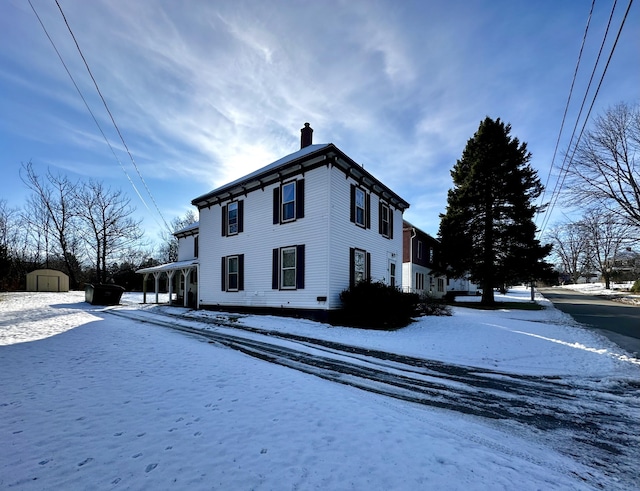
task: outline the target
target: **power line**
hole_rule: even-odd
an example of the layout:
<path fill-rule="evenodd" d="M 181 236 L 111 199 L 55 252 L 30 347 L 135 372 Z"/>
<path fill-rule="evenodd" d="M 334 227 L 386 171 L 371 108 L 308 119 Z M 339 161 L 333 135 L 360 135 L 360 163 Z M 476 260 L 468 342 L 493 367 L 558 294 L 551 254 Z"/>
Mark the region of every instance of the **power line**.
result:
<path fill-rule="evenodd" d="M 540 199 L 541 207 L 544 202 L 545 195 L 551 176 L 563 130 L 568 110 L 572 96 L 575 83 L 579 69 L 583 52 L 587 37 L 593 12 L 595 4 L 595 0 L 592 0 L 592 2 L 581 45 L 568 96 L 564 111 L 558 136 L 556 142 L 548 175 L 544 186 L 542 195 Z M 540 209 L 538 209 L 537 216 L 540 212 Z"/>
<path fill-rule="evenodd" d="M 571 156 L 568 160 L 566 154 L 561 169 L 559 178 L 554 189 L 551 205 L 548 209 L 539 234 L 542 234 L 550 218 L 551 213 L 557 202 L 561 187 L 563 186 L 569 169 L 572 164 L 577 148 L 585 129 L 594 106 L 605 76 L 614 53 L 633 1 L 634 0 L 630 0 L 622 20 L 602 74 L 599 81 L 598 85 L 583 123 L 582 127 L 575 144 Z M 617 3 L 616 0 L 613 5 L 601 46 L 581 105 L 580 111 L 573 129 L 572 135 L 569 144 L 569 149 L 573 141 L 592 81 L 603 50 Z"/>
<path fill-rule="evenodd" d="M 167 230 L 172 231 L 159 208 L 157 203 L 145 181 L 135 161 L 113 116 L 93 74 L 73 32 L 61 7 L 58 0 L 55 0 L 63 19 L 89 74 L 108 114 L 132 163 L 138 175 L 154 205 L 157 212 Z"/>
<path fill-rule="evenodd" d="M 140 199 L 148 210 L 151 211 L 146 202 L 131 179 L 124 166 L 120 160 L 101 127 L 98 121 L 81 91 L 55 44 L 34 7 L 31 0 L 28 0 L 31 7 L 43 30 L 50 42 L 58 57 L 66 71 L 89 113 L 99 130 L 101 134 L 124 173 Z"/>

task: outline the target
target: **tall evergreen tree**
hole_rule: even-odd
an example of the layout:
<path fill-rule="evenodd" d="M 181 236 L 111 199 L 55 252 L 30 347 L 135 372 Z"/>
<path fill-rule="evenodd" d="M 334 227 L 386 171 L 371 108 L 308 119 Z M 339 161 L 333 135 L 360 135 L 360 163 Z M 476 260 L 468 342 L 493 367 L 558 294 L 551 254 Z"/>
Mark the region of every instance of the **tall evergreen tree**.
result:
<path fill-rule="evenodd" d="M 494 303 L 493 290 L 524 281 L 533 281 L 549 274 L 551 266 L 542 260 L 551 251 L 551 245 L 542 246 L 536 238 L 536 227 L 533 220 L 539 207 L 533 203 L 542 193 L 543 187 L 535 171 L 529 164 L 531 157 L 524 142 L 510 136 L 511 125 L 487 117 L 467 144 L 462 155 L 451 172 L 454 187 L 449 190 L 446 213 L 440 215 L 441 220 L 439 233 L 445 260 L 450 274 L 456 277 L 467 275 L 482 287 L 482 304 L 489 305 Z"/>

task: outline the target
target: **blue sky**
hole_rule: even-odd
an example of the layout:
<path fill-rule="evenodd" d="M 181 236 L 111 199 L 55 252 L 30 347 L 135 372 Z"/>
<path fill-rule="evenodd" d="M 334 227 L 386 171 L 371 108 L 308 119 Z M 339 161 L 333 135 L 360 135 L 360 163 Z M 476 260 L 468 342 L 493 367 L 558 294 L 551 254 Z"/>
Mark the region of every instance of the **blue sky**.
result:
<path fill-rule="evenodd" d="M 125 169 L 125 173 L 94 123 L 27 0 L 3 0 L 0 6 L 0 153 L 2 161 L 0 196 L 12 207 L 23 206 L 29 193 L 19 177 L 21 163 L 31 161 L 39 173 L 49 170 L 76 178 L 97 178 L 128 193 L 150 239 L 156 239 L 162 222 L 147 188 L 167 222 L 191 208 L 192 199 L 299 149 L 300 129 L 306 121 L 314 128 L 314 143 L 332 142 L 412 204 L 404 218 L 435 236 L 451 183 L 450 172 L 481 120 L 488 116 L 512 123 L 512 135 L 527 143 L 542 182 L 546 183 L 591 5 L 590 0 L 540 1 L 497 0 L 401 1 L 392 0 L 308 1 L 246 1 L 58 0 L 146 184 L 142 184 L 91 81 L 54 0 L 31 1 Z M 632 7 L 593 109 L 594 115 L 619 102 L 637 102 L 640 97 L 640 5 Z M 595 5 L 559 151 L 566 150 L 614 2 L 598 0 Z M 588 106 L 629 2 L 618 2 L 595 81 L 587 99 Z M 554 163 L 558 169 L 563 158 L 559 152 Z M 145 203 L 139 198 L 130 181 L 136 186 Z"/>

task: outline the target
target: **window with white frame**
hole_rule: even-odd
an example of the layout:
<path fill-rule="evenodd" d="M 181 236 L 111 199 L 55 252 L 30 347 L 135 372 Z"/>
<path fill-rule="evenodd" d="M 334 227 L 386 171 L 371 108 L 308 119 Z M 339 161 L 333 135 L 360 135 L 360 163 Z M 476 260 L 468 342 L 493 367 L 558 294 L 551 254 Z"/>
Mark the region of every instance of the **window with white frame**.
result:
<path fill-rule="evenodd" d="M 281 282 L 280 288 L 284 289 L 296 289 L 296 267 L 297 263 L 296 258 L 296 247 L 281 248 L 281 276 L 280 274 Z"/>
<path fill-rule="evenodd" d="M 366 251 L 356 249 L 354 252 L 354 280 L 355 284 L 364 281 L 366 278 Z"/>
<path fill-rule="evenodd" d="M 238 202 L 230 202 L 227 207 L 227 220 L 228 228 L 227 235 L 234 235 L 238 233 Z"/>
<path fill-rule="evenodd" d="M 365 202 L 366 204 L 365 193 L 361 188 L 356 188 L 355 193 L 355 223 L 361 226 L 365 227 L 366 223 L 365 219 L 366 215 Z"/>
<path fill-rule="evenodd" d="M 227 291 L 239 291 L 239 260 L 238 256 L 228 256 L 227 259 Z"/>
<path fill-rule="evenodd" d="M 442 278 L 438 278 L 437 283 L 437 288 L 438 292 L 444 292 L 444 279 Z"/>
<path fill-rule="evenodd" d="M 281 202 L 282 209 L 281 214 L 283 222 L 288 221 L 295 220 L 296 216 L 295 212 L 296 208 L 295 204 L 296 196 L 296 182 L 291 182 L 283 185 L 282 188 L 282 204 Z"/>
<path fill-rule="evenodd" d="M 380 211 L 381 217 L 380 216 L 381 224 L 381 228 L 380 233 L 385 237 L 390 237 L 391 232 L 390 231 L 390 210 L 388 205 L 382 203 L 380 207 Z"/>

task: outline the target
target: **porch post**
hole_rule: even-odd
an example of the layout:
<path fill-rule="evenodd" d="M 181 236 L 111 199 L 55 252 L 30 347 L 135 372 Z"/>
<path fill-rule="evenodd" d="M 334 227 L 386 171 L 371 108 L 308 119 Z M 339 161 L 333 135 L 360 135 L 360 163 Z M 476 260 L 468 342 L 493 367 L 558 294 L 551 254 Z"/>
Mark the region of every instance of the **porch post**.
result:
<path fill-rule="evenodd" d="M 143 286 L 143 304 L 147 304 L 146 303 L 147 285 L 148 273 L 144 273 Z"/>
<path fill-rule="evenodd" d="M 175 272 L 175 270 L 170 270 L 166 272 L 169 282 L 169 302 L 170 306 L 172 304 L 173 286 L 173 279 Z"/>
<path fill-rule="evenodd" d="M 161 273 L 162 272 L 158 271 L 153 272 L 153 273 L 155 281 L 155 303 L 158 304 L 159 302 L 159 278 Z"/>
<path fill-rule="evenodd" d="M 187 284 L 188 276 L 191 270 L 190 266 L 189 268 L 183 268 L 181 271 L 183 276 L 184 282 L 183 301 L 183 305 L 184 307 L 188 307 L 188 299 Z"/>

